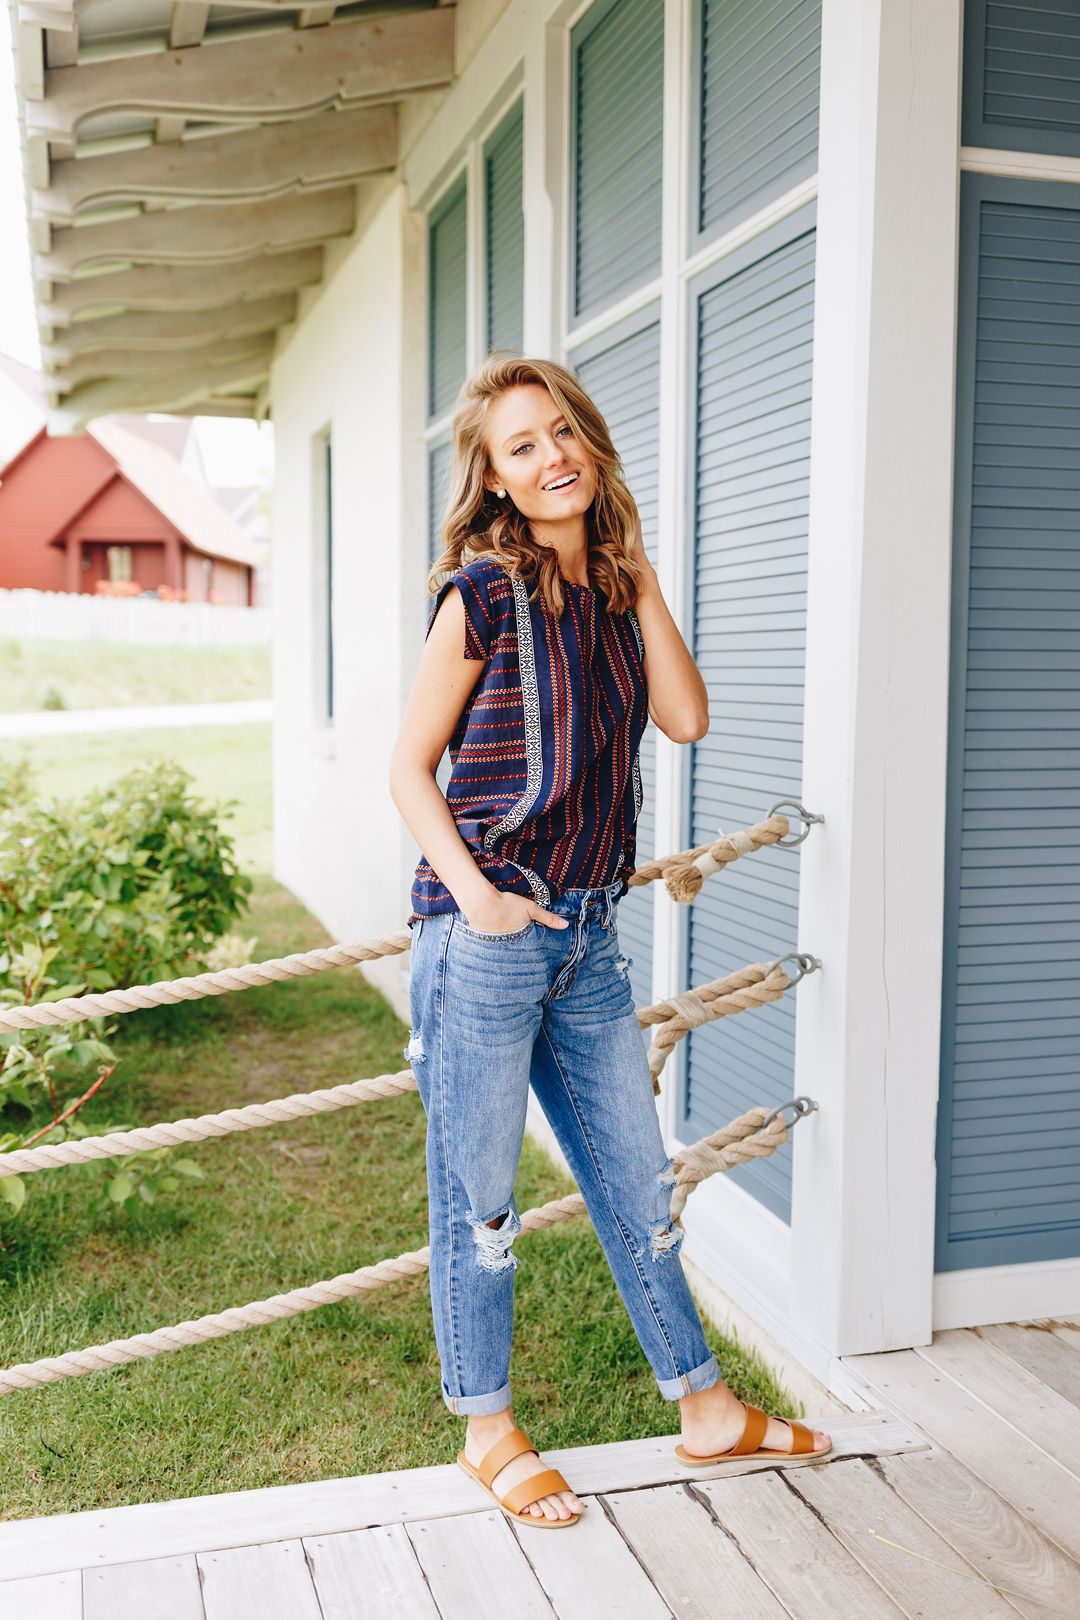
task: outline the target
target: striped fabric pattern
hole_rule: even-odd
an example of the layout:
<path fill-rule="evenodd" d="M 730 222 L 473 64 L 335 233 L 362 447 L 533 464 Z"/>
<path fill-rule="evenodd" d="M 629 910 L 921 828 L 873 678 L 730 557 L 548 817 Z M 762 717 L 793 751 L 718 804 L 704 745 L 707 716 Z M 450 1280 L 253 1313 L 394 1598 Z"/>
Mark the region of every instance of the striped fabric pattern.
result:
<path fill-rule="evenodd" d="M 450 586 L 457 585 L 464 603 L 466 623 L 463 657 L 486 662 L 448 744 L 452 769 L 445 797 L 460 833 L 482 872 L 496 888 L 532 897 L 545 906 L 568 889 L 603 886 L 622 878 L 621 896 L 634 869 L 636 824 L 642 801 L 639 753 L 648 713 L 643 641 L 636 613 L 610 614 L 600 593 L 564 580 L 567 603 L 560 621 L 495 559 L 479 556 L 445 580 L 431 605 L 427 633 Z M 458 903 L 422 854 L 415 871 L 408 922 L 456 909 Z"/>

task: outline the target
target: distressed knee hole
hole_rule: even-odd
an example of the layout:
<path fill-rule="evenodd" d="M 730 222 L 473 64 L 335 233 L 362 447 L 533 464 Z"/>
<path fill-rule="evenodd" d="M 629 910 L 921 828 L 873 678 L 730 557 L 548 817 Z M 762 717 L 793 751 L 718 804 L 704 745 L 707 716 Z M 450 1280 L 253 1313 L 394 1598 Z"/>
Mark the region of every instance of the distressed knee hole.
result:
<path fill-rule="evenodd" d="M 411 1063 L 424 1061 L 424 1054 L 421 1031 L 411 1029 L 409 1043 L 403 1050 L 403 1055 Z"/>
<path fill-rule="evenodd" d="M 500 1214 L 485 1221 L 470 1214 L 469 1219 L 476 1245 L 477 1262 L 481 1269 L 493 1272 L 515 1269 L 519 1261 L 511 1248 L 514 1238 L 522 1230 L 520 1218 L 512 1208 L 508 1208 Z"/>
<path fill-rule="evenodd" d="M 669 1157 L 666 1161 L 657 1178 L 658 1185 L 662 1187 L 674 1187 L 676 1183 L 676 1173 L 673 1159 Z"/>
<path fill-rule="evenodd" d="M 650 1228 L 648 1250 L 654 1261 L 665 1253 L 673 1253 L 680 1249 L 685 1233 L 669 1219 L 657 1222 Z"/>

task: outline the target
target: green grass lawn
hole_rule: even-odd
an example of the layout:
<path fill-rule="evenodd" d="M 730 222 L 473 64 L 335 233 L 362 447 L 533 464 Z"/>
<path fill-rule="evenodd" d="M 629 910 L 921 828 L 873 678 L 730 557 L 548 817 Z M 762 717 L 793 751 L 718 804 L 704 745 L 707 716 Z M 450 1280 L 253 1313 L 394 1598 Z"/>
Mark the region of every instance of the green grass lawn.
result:
<path fill-rule="evenodd" d="M 130 1366 L 0 1398 L 0 1514 L 12 1518 L 450 1462 L 460 1444 L 464 1421 L 449 1417 L 441 1398 L 426 1273 L 343 1303 Z M 423 1109 L 415 1092 L 309 1121 L 256 1130 L 185 1149 L 206 1171 L 207 1181 L 91 1223 L 87 1213 L 89 1166 L 36 1174 L 22 1216 L 0 1215 L 0 1365 L 27 1361 L 184 1320 L 319 1280 L 427 1243 Z M 407 1029 L 358 971 L 341 971 L 180 1007 L 135 1014 L 118 1021 L 119 1067 L 84 1114 L 91 1125 L 167 1120 L 401 1069 Z M 660 1399 L 590 1224 L 580 1219 L 518 1240 L 514 1360 L 515 1416 L 545 1448 L 677 1432 L 678 1407 Z M 225 745 L 219 731 L 199 733 L 207 754 L 199 773 L 217 792 L 244 795 L 242 848 L 247 862 L 262 848 L 269 819 L 265 737 L 256 727 Z M 289 893 L 264 876 L 257 880 L 249 925 L 260 958 L 326 943 L 322 930 Z M 726 1378 L 740 1394 L 775 1411 L 797 1412 L 757 1360 L 707 1329 Z M 515 1190 L 522 1210 L 573 1189 L 527 1137 Z M 185 763 L 196 764 L 196 734 L 176 732 L 163 739 Z M 75 768 L 38 748 L 46 780 Z M 128 761 L 129 737 L 111 739 L 114 769 Z M 85 772 L 109 770 L 103 751 L 84 756 Z"/>
<path fill-rule="evenodd" d="M 0 638 L 0 712 L 34 711 L 49 708 L 75 709 L 251 700 L 270 697 L 270 650 L 268 646 L 220 646 L 148 645 L 106 642 Z"/>

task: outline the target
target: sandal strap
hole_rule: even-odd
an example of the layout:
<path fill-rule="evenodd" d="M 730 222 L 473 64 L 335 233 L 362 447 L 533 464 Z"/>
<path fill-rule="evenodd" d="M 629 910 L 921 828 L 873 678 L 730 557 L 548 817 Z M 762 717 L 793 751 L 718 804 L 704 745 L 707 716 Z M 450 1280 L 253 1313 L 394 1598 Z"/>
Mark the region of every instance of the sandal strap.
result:
<path fill-rule="evenodd" d="M 477 1472 L 485 1486 L 490 1487 L 495 1476 L 510 1460 L 522 1453 L 536 1450 L 523 1430 L 515 1428 L 495 1442 L 480 1462 Z"/>
<path fill-rule="evenodd" d="M 730 1450 L 729 1455 L 735 1456 L 757 1451 L 767 1428 L 768 1416 L 762 1409 L 744 1402 L 746 1415 L 743 1432 L 739 1440 Z"/>
<path fill-rule="evenodd" d="M 791 1450 L 792 1454 L 800 1454 L 812 1452 L 814 1448 L 813 1433 L 811 1429 L 797 1420 L 791 1419 L 785 1419 L 791 1431 L 792 1441 Z"/>
<path fill-rule="evenodd" d="M 546 1469 L 541 1471 L 515 1486 L 500 1501 L 510 1512 L 517 1513 L 542 1497 L 562 1491 L 568 1491 L 570 1487 L 560 1472 L 554 1469 Z"/>

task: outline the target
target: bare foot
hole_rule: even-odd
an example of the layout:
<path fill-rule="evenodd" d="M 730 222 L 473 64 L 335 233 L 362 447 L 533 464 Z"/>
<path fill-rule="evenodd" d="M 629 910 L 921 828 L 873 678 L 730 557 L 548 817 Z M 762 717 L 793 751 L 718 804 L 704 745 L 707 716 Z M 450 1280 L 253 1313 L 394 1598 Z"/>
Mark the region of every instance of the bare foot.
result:
<path fill-rule="evenodd" d="M 478 1468 L 484 1456 L 499 1439 L 516 1427 L 509 1407 L 500 1413 L 482 1416 L 470 1415 L 463 1449 L 467 1462 Z M 503 1497 L 515 1486 L 541 1471 L 546 1466 L 534 1450 L 515 1456 L 498 1471 L 490 1482 L 491 1488 Z M 522 1511 L 521 1517 L 529 1515 L 551 1519 L 565 1519 L 584 1511 L 586 1506 L 573 1492 L 564 1491 L 542 1497 Z"/>
<path fill-rule="evenodd" d="M 705 1456 L 730 1449 L 739 1439 L 743 1431 L 746 1416 L 743 1404 L 721 1380 L 705 1390 L 694 1393 L 679 1400 L 682 1416 L 682 1440 L 686 1451 L 693 1456 Z M 792 1448 L 792 1435 L 786 1420 L 770 1417 L 760 1447 L 790 1452 Z M 813 1429 L 814 1450 L 807 1455 L 828 1450 L 830 1437 L 826 1432 Z"/>

